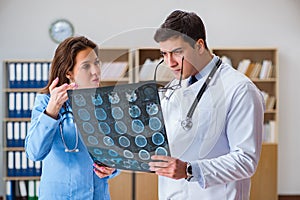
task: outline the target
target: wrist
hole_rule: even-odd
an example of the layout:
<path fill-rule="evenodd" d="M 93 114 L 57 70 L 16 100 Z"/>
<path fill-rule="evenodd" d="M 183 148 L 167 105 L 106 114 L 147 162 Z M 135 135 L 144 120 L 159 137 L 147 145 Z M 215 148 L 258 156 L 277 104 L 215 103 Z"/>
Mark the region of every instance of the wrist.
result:
<path fill-rule="evenodd" d="M 193 174 L 192 165 L 188 162 L 186 162 L 186 178 L 184 178 L 188 181 L 189 181 L 193 178 Z"/>

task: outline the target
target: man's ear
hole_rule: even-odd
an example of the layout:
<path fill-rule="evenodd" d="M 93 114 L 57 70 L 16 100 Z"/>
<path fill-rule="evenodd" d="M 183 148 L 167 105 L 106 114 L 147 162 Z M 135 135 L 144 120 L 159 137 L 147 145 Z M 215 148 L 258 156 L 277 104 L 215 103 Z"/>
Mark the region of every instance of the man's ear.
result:
<path fill-rule="evenodd" d="M 204 48 L 204 43 L 203 39 L 198 39 L 195 45 L 197 46 L 195 47 L 199 50 L 202 48 Z"/>

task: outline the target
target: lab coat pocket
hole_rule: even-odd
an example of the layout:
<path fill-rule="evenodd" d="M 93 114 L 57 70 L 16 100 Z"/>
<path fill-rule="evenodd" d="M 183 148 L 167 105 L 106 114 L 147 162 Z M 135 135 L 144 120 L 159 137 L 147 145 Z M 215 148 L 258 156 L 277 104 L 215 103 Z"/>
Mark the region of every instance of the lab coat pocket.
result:
<path fill-rule="evenodd" d="M 195 123 L 195 128 L 194 130 L 197 134 L 194 141 L 196 145 L 199 149 L 199 154 L 200 158 L 202 158 L 206 156 L 211 150 L 216 143 L 221 133 L 220 126 L 221 121 L 223 121 L 218 113 L 218 110 L 214 108 L 205 108 L 201 107 L 194 113 L 193 120 L 194 125 Z"/>

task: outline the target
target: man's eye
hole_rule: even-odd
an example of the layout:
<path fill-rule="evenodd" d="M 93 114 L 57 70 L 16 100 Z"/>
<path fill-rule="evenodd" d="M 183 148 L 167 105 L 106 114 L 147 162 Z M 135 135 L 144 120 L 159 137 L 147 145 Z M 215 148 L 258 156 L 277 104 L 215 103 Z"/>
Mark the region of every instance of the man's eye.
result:
<path fill-rule="evenodd" d="M 99 60 L 97 60 L 97 62 L 96 60 L 94 64 L 98 66 L 100 66 L 100 64 L 101 64 Z"/>
<path fill-rule="evenodd" d="M 166 54 L 166 52 L 162 52 L 161 50 L 160 54 L 163 56 L 167 55 Z"/>
<path fill-rule="evenodd" d="M 177 56 L 178 55 L 180 55 L 184 52 L 181 50 L 177 50 L 172 53 Z"/>

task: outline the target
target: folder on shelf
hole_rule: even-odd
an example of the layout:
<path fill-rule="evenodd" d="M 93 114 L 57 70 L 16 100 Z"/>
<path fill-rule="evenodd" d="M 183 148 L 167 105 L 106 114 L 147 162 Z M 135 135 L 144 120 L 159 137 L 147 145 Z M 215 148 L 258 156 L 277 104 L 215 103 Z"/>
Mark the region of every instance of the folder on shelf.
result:
<path fill-rule="evenodd" d="M 31 181 L 28 181 L 28 200 L 35 200 L 35 184 L 33 180 L 29 180 Z"/>
<path fill-rule="evenodd" d="M 35 182 L 35 199 L 38 199 L 39 195 L 39 188 L 40 182 L 41 181 L 37 180 Z"/>
<path fill-rule="evenodd" d="M 125 74 L 128 69 L 128 62 L 105 62 L 102 64 L 101 71 L 101 79 L 114 79 L 123 78 Z"/>
<path fill-rule="evenodd" d="M 28 122 L 20 122 L 20 146 L 23 147 L 24 147 L 26 135 L 26 123 Z"/>
<path fill-rule="evenodd" d="M 70 101 L 76 125 L 90 154 L 95 161 L 111 167 L 134 171 L 142 171 L 149 172 L 149 166 L 148 164 L 151 160 L 151 155 L 170 155 L 167 137 L 157 89 L 157 84 L 153 81 L 132 84 L 128 84 L 87 89 L 68 90 L 68 94 Z"/>
<path fill-rule="evenodd" d="M 31 62 L 29 65 L 29 87 L 32 88 L 30 87 L 34 87 L 36 86 L 35 81 L 35 76 L 36 78 L 35 73 L 35 63 Z"/>
<path fill-rule="evenodd" d="M 15 163 L 14 159 L 15 161 L 14 156 L 14 152 L 10 151 L 8 152 L 7 153 L 7 175 L 10 176 L 15 176 L 15 164 L 13 163 Z"/>
<path fill-rule="evenodd" d="M 251 64 L 251 60 L 249 59 L 244 59 L 240 61 L 237 67 L 237 70 L 244 74 L 246 74 L 247 71 L 250 64 Z"/>
<path fill-rule="evenodd" d="M 8 92 L 8 117 L 12 117 L 11 118 L 15 117 L 15 94 L 14 92 L 10 92 L 9 94 Z"/>
<path fill-rule="evenodd" d="M 27 157 L 25 152 L 21 152 L 21 175 L 24 176 L 28 176 L 28 168 L 27 161 Z"/>
<path fill-rule="evenodd" d="M 16 76 L 15 63 L 8 63 L 8 65 L 9 71 L 8 69 L 9 75 L 9 87 L 11 88 L 15 88 L 16 86 Z"/>
<path fill-rule="evenodd" d="M 21 88 L 23 86 L 22 83 L 22 64 L 20 63 L 16 63 L 16 85 L 17 88 Z"/>
<path fill-rule="evenodd" d="M 36 87 L 40 88 L 41 86 L 42 88 L 42 67 L 41 63 L 37 63 L 35 64 L 35 68 L 36 78 L 35 76 Z"/>
<path fill-rule="evenodd" d="M 14 132 L 13 135 L 14 139 L 15 147 L 21 147 L 20 131 L 20 123 L 18 122 L 14 122 L 14 130 L 13 128 Z"/>
<path fill-rule="evenodd" d="M 16 101 L 15 106 L 15 117 L 22 117 L 22 93 L 20 92 L 16 92 L 15 95 L 15 103 Z"/>
<path fill-rule="evenodd" d="M 144 81 L 149 80 L 153 80 L 154 77 L 155 69 L 160 60 L 157 59 L 153 61 L 149 59 L 146 59 L 144 63 L 141 67 L 139 75 L 140 80 Z M 170 70 L 168 66 L 164 63 L 162 63 L 157 70 L 156 77 L 156 81 L 169 81 L 173 79 L 174 78 L 173 74 Z"/>
<path fill-rule="evenodd" d="M 12 195 L 14 195 L 14 191 L 13 182 L 11 181 L 6 181 L 6 200 L 14 200 L 14 196 Z"/>
<path fill-rule="evenodd" d="M 48 62 L 44 62 L 42 65 L 42 87 L 46 86 L 48 82 L 49 68 L 49 64 Z"/>
<path fill-rule="evenodd" d="M 15 158 L 15 176 L 22 176 L 21 165 L 21 152 L 17 151 L 14 152 Z"/>
<path fill-rule="evenodd" d="M 34 161 L 33 161 L 29 159 L 27 159 L 28 164 L 27 167 L 28 171 L 27 169 L 28 176 L 35 176 L 35 166 Z"/>
<path fill-rule="evenodd" d="M 13 128 L 13 122 L 7 122 L 6 125 L 6 135 L 7 143 L 7 147 L 14 147 L 15 145 L 14 139 Z"/>
<path fill-rule="evenodd" d="M 22 180 L 18 181 L 19 183 L 19 188 L 20 198 L 18 199 L 27 200 L 27 189 L 25 181 L 20 181 Z"/>
<path fill-rule="evenodd" d="M 23 112 L 22 116 L 25 117 L 30 117 L 30 114 L 31 112 L 29 108 L 29 93 L 27 92 L 23 92 L 22 95 L 22 106 L 23 104 L 22 108 Z"/>
<path fill-rule="evenodd" d="M 30 92 L 29 95 L 29 110 L 30 112 L 29 117 L 31 117 L 31 112 L 33 108 L 34 104 L 35 96 L 36 98 L 36 93 L 32 92 Z"/>
<path fill-rule="evenodd" d="M 40 176 L 41 174 L 41 161 L 35 161 L 35 176 Z"/>
<path fill-rule="evenodd" d="M 261 70 L 259 76 L 260 79 L 264 79 L 269 78 L 272 76 L 272 61 L 268 60 L 263 60 Z"/>
<path fill-rule="evenodd" d="M 22 86 L 23 88 L 27 88 L 29 87 L 29 83 L 28 79 L 29 71 L 28 63 L 23 63 L 22 66 Z"/>

